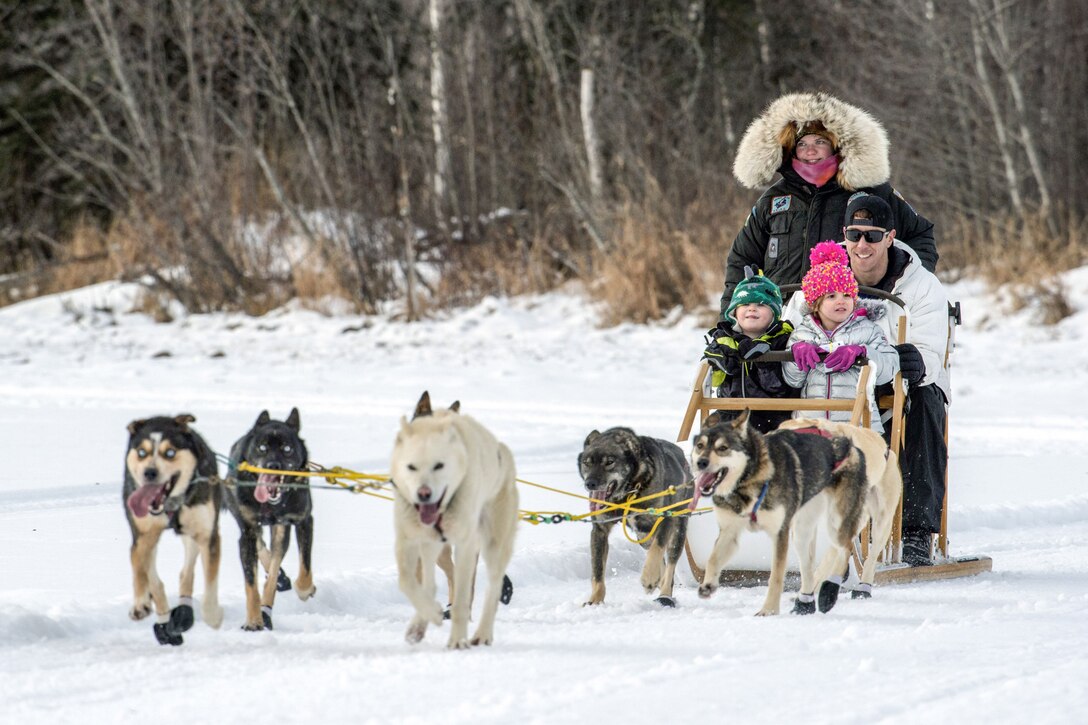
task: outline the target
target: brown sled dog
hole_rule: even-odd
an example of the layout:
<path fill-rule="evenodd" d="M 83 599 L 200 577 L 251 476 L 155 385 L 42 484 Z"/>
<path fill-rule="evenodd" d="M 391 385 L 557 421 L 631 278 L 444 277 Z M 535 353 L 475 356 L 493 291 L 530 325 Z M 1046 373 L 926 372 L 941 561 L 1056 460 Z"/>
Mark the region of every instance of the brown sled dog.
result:
<path fill-rule="evenodd" d="M 158 620 L 152 629 L 160 644 L 179 645 L 183 643 L 182 634 L 193 625 L 193 589 L 196 557 L 201 556 L 205 582 L 202 615 L 206 624 L 217 629 L 223 620 L 223 611 L 218 602 L 218 578 L 220 555 L 218 520 L 222 494 L 215 455 L 198 433 L 188 425 L 196 420 L 192 415 L 182 414 L 175 417 L 162 416 L 132 421 L 127 428 L 130 436 L 126 453 L 123 490 L 124 508 L 132 536 L 130 555 L 133 577 L 134 603 L 129 615 L 134 621 L 148 617 L 153 603 Z M 171 528 L 182 538 L 186 554 L 180 578 L 179 605 L 170 610 L 164 586 L 156 571 L 156 553 L 161 534 Z"/>
<path fill-rule="evenodd" d="M 862 453 L 867 487 L 862 505 L 863 514 L 859 519 L 851 514 L 860 502 L 846 499 L 844 492 L 829 490 L 825 517 L 831 545 L 816 570 L 810 586 L 820 586 L 818 607 L 824 613 L 834 605 L 852 543 L 868 521 L 872 520 L 871 541 L 861 574 L 861 583 L 854 590 L 854 598 L 870 597 L 876 570 L 877 558 L 887 545 L 903 486 L 897 456 L 891 452 L 880 434 L 868 428 L 816 418 L 802 418 L 785 421 L 779 428 L 786 430 L 815 430 L 847 438 Z M 805 549 L 810 557 L 814 557 L 815 532 L 812 528 L 812 539 L 806 542 L 800 540 L 799 531 L 795 530 L 797 550 Z M 813 594 L 813 590 L 802 583 L 802 594 Z M 816 505 L 812 515 L 820 514 Z"/>

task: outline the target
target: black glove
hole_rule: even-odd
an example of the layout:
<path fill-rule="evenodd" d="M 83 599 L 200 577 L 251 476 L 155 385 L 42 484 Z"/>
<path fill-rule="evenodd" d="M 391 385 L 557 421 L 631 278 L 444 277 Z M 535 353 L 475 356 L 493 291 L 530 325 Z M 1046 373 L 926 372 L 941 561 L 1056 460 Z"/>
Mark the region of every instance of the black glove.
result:
<path fill-rule="evenodd" d="M 744 337 L 737 342 L 737 352 L 742 359 L 749 360 L 757 358 L 770 350 L 770 346 L 767 342 Z"/>
<path fill-rule="evenodd" d="M 924 362 L 921 354 L 915 345 L 907 343 L 894 346 L 899 355 L 900 365 L 900 370 L 904 379 L 911 385 L 915 385 L 924 378 L 926 371 Z"/>

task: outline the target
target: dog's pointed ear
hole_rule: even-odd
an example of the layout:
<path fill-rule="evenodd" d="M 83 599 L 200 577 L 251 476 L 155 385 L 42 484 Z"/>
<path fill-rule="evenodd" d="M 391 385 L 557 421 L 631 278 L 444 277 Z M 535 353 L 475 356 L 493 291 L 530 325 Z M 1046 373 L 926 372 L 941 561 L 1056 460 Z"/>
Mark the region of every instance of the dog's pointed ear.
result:
<path fill-rule="evenodd" d="M 709 414 L 703 423 L 703 428 L 709 428 L 717 425 L 723 422 L 721 411 L 715 411 Z"/>
<path fill-rule="evenodd" d="M 300 415 L 297 407 L 293 407 L 286 421 L 287 426 L 294 430 L 295 432 L 299 432 L 301 427 L 300 420 Z"/>
<path fill-rule="evenodd" d="M 400 421 L 400 425 L 397 437 L 397 442 L 401 442 L 402 438 L 410 433 L 409 421 L 405 416 L 401 416 Z"/>
<path fill-rule="evenodd" d="M 748 428 L 748 424 L 750 416 L 750 409 L 745 408 L 741 414 L 733 421 L 732 425 L 734 429 L 746 435 Z"/>
<path fill-rule="evenodd" d="M 138 419 L 134 420 L 128 424 L 127 429 L 130 435 L 134 435 L 142 426 L 146 424 L 148 419 Z"/>
<path fill-rule="evenodd" d="M 271 419 L 270 415 L 268 410 L 263 410 L 259 415 L 255 423 L 254 427 L 261 426 L 268 423 Z"/>
<path fill-rule="evenodd" d="M 195 422 L 196 418 L 192 414 L 184 413 L 175 417 L 175 421 L 183 430 L 187 430 L 189 424 Z"/>
<path fill-rule="evenodd" d="M 420 417 L 433 415 L 430 398 L 428 391 L 424 391 L 416 405 L 412 418 L 413 420 Z"/>
<path fill-rule="evenodd" d="M 460 413 L 460 401 L 456 400 L 449 406 L 449 410 L 454 413 Z"/>
<path fill-rule="evenodd" d="M 584 442 L 584 447 L 587 447 L 591 444 L 601 436 L 601 434 L 598 430 L 594 429 L 587 436 Z"/>

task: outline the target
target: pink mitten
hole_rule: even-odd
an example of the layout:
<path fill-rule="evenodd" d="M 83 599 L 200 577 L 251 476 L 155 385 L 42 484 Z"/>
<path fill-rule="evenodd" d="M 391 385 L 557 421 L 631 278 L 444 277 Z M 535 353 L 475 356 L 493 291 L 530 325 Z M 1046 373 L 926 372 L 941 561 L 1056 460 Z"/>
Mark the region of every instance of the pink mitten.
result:
<path fill-rule="evenodd" d="M 845 370 L 852 366 L 858 357 L 865 355 L 867 349 L 862 345 L 844 345 L 838 347 L 827 356 L 824 361 L 827 368 L 835 372 L 840 372 Z"/>
<path fill-rule="evenodd" d="M 803 373 L 815 368 L 819 361 L 819 351 L 822 349 L 812 343 L 802 341 L 796 343 L 791 347 L 791 351 L 794 361 Z"/>

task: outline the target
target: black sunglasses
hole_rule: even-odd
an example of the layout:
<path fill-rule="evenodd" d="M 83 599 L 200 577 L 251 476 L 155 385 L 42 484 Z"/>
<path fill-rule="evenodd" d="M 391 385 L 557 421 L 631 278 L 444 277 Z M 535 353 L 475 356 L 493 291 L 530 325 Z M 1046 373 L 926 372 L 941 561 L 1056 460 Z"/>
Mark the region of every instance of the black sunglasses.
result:
<path fill-rule="evenodd" d="M 844 232 L 845 240 L 852 242 L 859 242 L 863 240 L 871 244 L 879 243 L 886 236 L 887 232 L 883 230 L 868 230 L 846 229 Z"/>

